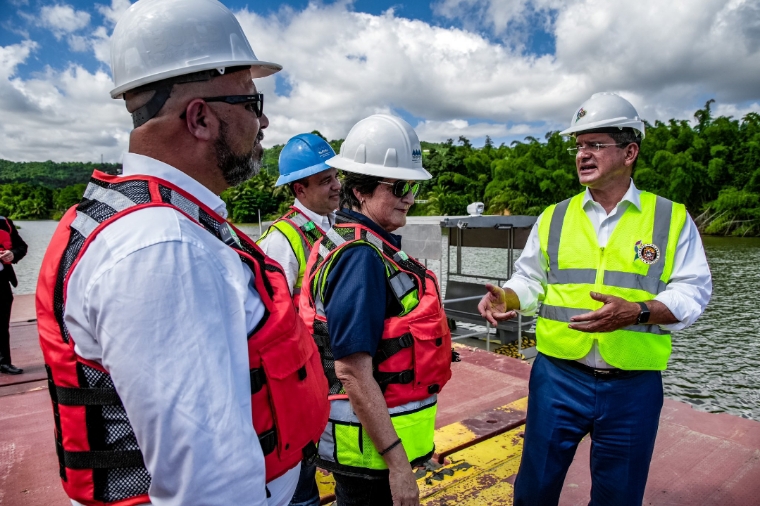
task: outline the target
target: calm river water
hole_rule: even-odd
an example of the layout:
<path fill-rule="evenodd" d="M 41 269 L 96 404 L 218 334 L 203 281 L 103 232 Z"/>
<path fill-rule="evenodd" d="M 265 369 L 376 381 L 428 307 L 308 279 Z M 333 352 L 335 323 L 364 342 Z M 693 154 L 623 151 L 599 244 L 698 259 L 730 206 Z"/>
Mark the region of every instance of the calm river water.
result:
<path fill-rule="evenodd" d="M 712 299 L 704 315 L 691 327 L 673 335 L 673 351 L 668 370 L 663 374 L 666 396 L 688 402 L 699 409 L 711 412 L 726 412 L 760 421 L 760 304 L 749 296 L 760 292 L 760 238 L 749 239 L 705 237 L 704 242 L 713 277 L 714 286 Z M 19 221 L 20 233 L 29 246 L 29 254 L 16 267 L 19 280 L 18 294 L 34 293 L 39 268 L 45 250 L 57 223 L 53 221 Z M 463 252 L 463 265 L 465 272 L 505 277 L 507 260 L 503 251 L 467 247 Z M 258 227 L 242 227 L 247 233 L 258 235 Z M 430 267 L 440 274 L 440 262 L 430 262 Z M 442 264 L 446 265 L 445 251 Z"/>

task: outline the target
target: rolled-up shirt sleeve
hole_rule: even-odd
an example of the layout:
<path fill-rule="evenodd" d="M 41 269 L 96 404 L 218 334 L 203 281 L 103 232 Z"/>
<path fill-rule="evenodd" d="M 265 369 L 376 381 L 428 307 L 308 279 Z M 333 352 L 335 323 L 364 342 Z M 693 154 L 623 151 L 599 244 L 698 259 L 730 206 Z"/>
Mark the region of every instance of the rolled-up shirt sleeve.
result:
<path fill-rule="evenodd" d="M 246 275 L 239 271 L 232 272 L 201 244 L 169 241 L 142 248 L 128 255 L 89 283 L 86 300 L 90 328 L 97 329 L 97 338 L 103 350 L 102 364 L 110 373 L 134 431 L 147 468 L 151 475 L 150 498 L 154 506 L 176 506 L 189 504 L 266 506 L 263 454 L 252 424 L 245 321 L 243 295 L 230 287 L 228 279 Z"/>
<path fill-rule="evenodd" d="M 661 328 L 671 331 L 681 330 L 693 324 L 704 311 L 711 297 L 712 289 L 712 280 L 703 245 L 697 227 L 689 215 L 679 236 L 674 263 L 673 271 L 665 290 L 657 295 L 654 299 L 664 304 L 679 322 L 674 324 L 666 325 L 661 325 Z"/>
<path fill-rule="evenodd" d="M 514 275 L 502 287 L 514 290 L 520 302 L 520 313 L 525 316 L 535 315 L 539 302 L 544 299 L 547 281 L 548 264 L 540 248 L 540 243 L 538 233 L 538 228 L 541 217 L 539 216 L 530 233 L 522 253 L 515 263 Z"/>

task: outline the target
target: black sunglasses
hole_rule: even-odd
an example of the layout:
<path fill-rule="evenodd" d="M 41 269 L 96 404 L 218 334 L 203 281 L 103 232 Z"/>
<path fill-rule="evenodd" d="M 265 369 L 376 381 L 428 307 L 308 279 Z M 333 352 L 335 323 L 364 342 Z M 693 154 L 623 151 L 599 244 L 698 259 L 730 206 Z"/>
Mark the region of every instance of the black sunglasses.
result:
<path fill-rule="evenodd" d="M 259 119 L 263 114 L 264 98 L 263 93 L 257 93 L 252 95 L 234 95 L 230 96 L 204 97 L 200 98 L 206 102 L 224 102 L 233 105 L 244 104 L 246 109 L 255 113 Z M 186 115 L 186 111 L 184 111 L 180 116 L 181 119 L 185 119 Z"/>
<path fill-rule="evenodd" d="M 405 196 L 411 191 L 414 197 L 418 195 L 420 187 L 420 183 L 418 182 L 411 183 L 403 180 L 399 180 L 393 183 L 383 181 L 379 181 L 379 183 L 388 185 L 392 186 L 392 191 L 393 195 L 399 198 L 403 198 Z"/>

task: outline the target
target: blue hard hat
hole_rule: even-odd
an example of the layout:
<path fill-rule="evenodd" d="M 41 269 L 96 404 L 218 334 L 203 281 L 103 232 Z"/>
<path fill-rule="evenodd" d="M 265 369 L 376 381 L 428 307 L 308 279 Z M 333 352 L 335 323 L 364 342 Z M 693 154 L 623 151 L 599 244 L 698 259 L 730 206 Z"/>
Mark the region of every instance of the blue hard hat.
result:
<path fill-rule="evenodd" d="M 331 168 L 323 162 L 328 159 L 334 157 L 335 153 L 331 146 L 323 139 L 315 134 L 298 134 L 290 139 L 282 150 L 279 157 L 279 171 L 280 175 L 275 186 L 279 186 L 288 183 L 310 176 Z"/>

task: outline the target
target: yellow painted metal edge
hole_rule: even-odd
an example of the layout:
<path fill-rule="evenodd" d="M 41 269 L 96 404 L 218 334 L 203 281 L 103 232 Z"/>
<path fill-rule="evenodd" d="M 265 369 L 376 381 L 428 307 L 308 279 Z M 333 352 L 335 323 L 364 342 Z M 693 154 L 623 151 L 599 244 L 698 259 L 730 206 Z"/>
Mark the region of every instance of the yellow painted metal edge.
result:
<path fill-rule="evenodd" d="M 516 428 L 499 435 L 474 443 L 480 437 L 462 423 L 457 422 L 436 430 L 435 439 L 437 453 L 445 454 L 457 448 L 463 448 L 450 455 L 439 468 L 433 461 L 424 474 L 418 473 L 418 483 L 423 503 L 431 505 L 462 504 L 473 498 L 472 492 L 479 490 L 483 500 L 492 497 L 494 502 L 477 502 L 471 504 L 507 504 L 504 498 L 509 496 L 511 505 L 512 485 L 505 480 L 517 472 L 522 451 L 522 426 Z M 323 504 L 334 499 L 334 480 L 331 474 L 319 469 L 317 475 L 317 482 Z M 527 398 L 523 398 L 495 409 L 507 411 L 527 412 Z M 483 485 L 490 482 L 495 488 L 486 490 Z"/>

